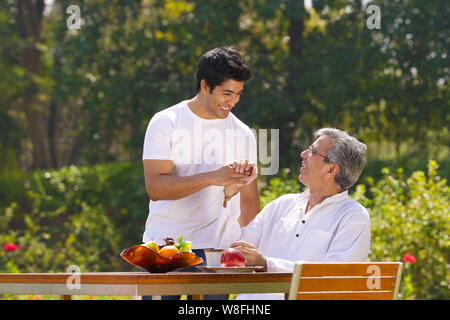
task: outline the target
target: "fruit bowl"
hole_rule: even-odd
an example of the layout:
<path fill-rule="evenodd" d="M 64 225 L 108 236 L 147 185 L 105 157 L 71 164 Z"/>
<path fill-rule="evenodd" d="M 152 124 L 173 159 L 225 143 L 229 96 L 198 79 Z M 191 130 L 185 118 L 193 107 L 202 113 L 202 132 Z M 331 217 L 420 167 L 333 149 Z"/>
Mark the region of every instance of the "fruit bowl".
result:
<path fill-rule="evenodd" d="M 127 262 L 135 266 L 146 270 L 151 273 L 164 273 L 197 265 L 202 263 L 203 259 L 191 252 L 181 252 L 177 253 L 170 258 L 163 257 L 153 250 L 143 245 L 136 245 L 121 251 L 120 256 Z"/>

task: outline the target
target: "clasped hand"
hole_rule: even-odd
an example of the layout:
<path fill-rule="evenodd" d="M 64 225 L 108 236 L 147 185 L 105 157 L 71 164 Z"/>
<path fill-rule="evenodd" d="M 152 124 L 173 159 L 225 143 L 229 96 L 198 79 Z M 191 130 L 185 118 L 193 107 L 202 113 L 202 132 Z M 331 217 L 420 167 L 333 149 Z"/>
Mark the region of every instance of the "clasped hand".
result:
<path fill-rule="evenodd" d="M 243 175 L 243 177 L 241 176 L 234 181 L 224 186 L 224 193 L 225 199 L 224 197 L 223 207 L 226 207 L 228 201 L 235 195 L 239 192 L 240 188 L 249 184 L 257 177 L 255 164 L 246 160 L 244 161 L 235 161 L 232 165 L 226 166 L 233 170 L 235 174 Z"/>

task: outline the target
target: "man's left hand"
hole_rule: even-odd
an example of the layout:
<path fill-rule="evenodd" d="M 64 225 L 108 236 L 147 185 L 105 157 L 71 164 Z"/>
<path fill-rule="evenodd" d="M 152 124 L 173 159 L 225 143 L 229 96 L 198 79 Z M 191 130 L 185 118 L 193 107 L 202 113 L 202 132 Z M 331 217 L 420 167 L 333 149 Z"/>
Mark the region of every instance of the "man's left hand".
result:
<path fill-rule="evenodd" d="M 245 256 L 246 260 L 246 266 L 263 266 L 265 271 L 267 270 L 266 259 L 259 251 L 255 246 L 244 241 L 240 241 L 234 243 L 229 247 L 237 249 Z"/>

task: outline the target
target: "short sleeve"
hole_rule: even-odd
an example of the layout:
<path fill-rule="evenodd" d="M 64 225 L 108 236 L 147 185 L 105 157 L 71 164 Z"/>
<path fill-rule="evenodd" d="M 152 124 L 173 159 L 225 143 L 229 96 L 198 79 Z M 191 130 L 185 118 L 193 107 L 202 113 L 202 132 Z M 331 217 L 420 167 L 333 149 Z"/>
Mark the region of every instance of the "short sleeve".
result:
<path fill-rule="evenodd" d="M 252 162 L 256 164 L 258 163 L 257 154 L 257 144 L 255 136 L 251 130 L 249 136 L 250 134 L 249 141 L 250 141 L 249 146 L 249 151 L 250 151 L 248 159 Z M 258 172 L 258 169 L 256 165 L 255 167 Z"/>
<path fill-rule="evenodd" d="M 151 119 L 147 128 L 144 141 L 143 152 L 143 160 L 147 159 L 168 160 L 172 160 L 172 150 L 171 141 L 173 129 L 173 125 L 170 118 L 161 113 L 156 113 Z"/>

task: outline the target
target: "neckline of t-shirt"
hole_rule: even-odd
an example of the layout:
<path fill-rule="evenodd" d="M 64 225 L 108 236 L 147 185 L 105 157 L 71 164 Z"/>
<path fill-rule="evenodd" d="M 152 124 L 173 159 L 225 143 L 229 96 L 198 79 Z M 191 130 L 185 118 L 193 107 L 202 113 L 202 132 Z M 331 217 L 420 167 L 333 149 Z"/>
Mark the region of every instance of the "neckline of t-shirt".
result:
<path fill-rule="evenodd" d="M 192 111 L 189 107 L 187 103 L 187 100 L 186 100 L 182 102 L 183 108 L 185 109 L 187 113 L 191 115 L 195 120 L 204 122 L 210 124 L 212 124 L 224 122 L 231 116 L 231 111 L 229 114 L 227 118 L 223 119 L 217 118 L 219 119 L 206 119 L 199 116 Z"/>

